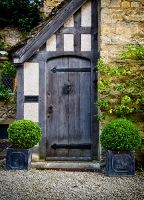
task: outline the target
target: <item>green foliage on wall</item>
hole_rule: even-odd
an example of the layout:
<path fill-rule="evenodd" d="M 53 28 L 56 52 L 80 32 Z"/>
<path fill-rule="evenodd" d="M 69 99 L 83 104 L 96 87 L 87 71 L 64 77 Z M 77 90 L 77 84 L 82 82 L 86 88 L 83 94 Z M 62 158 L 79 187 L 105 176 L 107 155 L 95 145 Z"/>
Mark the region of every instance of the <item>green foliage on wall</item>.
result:
<path fill-rule="evenodd" d="M 10 47 L 10 45 L 5 43 L 5 42 L 2 41 L 3 39 L 0 34 L 0 50 L 5 50 Z"/>
<path fill-rule="evenodd" d="M 28 0 L 0 0 L 0 27 L 3 27 L 13 25 L 19 27 L 21 31 L 25 34 L 27 33 L 33 28 L 38 25 L 38 24 L 41 20 L 41 13 L 39 7 L 42 5 L 43 1 L 35 0 L 32 1 Z"/>
<path fill-rule="evenodd" d="M 98 68 L 98 73 L 100 78 L 98 84 L 98 88 L 100 95 L 99 100 L 95 104 L 100 107 L 101 112 L 98 116 L 98 120 L 103 120 L 109 115 L 115 115 L 118 117 L 122 117 L 134 119 L 137 114 L 140 114 L 144 118 L 144 46 L 140 45 L 133 46 L 129 45 L 123 50 L 120 56 L 122 58 L 118 61 L 116 66 L 110 66 L 106 64 L 102 60 L 98 60 L 97 66 Z"/>
<path fill-rule="evenodd" d="M 4 62 L 0 62 L 0 99 L 5 101 L 6 102 L 10 100 L 11 99 L 13 99 L 15 104 L 15 102 L 16 94 L 14 93 L 10 93 L 10 88 L 4 84 L 2 80 L 2 76 L 6 76 L 10 78 L 10 79 L 14 79 L 16 72 L 16 68 L 14 64 L 10 61 L 2 61 Z M 9 45 L 5 43 L 0 41 L 0 50 L 5 50 L 8 46 L 9 48 Z"/>
<path fill-rule="evenodd" d="M 10 93 L 10 88 L 3 83 L 2 79 L 2 75 L 5 76 L 5 75 L 8 76 L 13 79 L 15 77 L 16 69 L 14 65 L 13 65 L 11 61 L 3 61 L 5 62 L 1 62 L 0 65 L 0 99 L 5 101 L 6 102 L 10 100 L 11 99 L 13 99 L 15 101 L 14 99 L 16 94 L 14 93 Z"/>

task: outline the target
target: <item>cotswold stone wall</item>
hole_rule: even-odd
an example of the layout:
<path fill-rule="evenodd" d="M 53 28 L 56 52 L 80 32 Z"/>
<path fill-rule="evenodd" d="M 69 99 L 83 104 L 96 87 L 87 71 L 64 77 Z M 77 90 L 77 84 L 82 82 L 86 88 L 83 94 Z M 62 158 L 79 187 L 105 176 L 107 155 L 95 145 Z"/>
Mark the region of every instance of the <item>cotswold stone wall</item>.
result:
<path fill-rule="evenodd" d="M 44 16 L 46 16 L 47 18 L 48 15 L 54 7 L 58 6 L 62 1 L 63 0 L 45 0 L 44 3 L 44 7 L 42 9 L 43 13 L 44 11 Z"/>
<path fill-rule="evenodd" d="M 10 27 L 6 27 L 3 29 L 0 28 L 0 35 L 5 43 L 7 43 L 11 45 L 12 46 L 19 42 L 19 41 L 22 37 L 22 35 L 20 31 L 19 32 L 18 28 L 12 26 Z"/>
<path fill-rule="evenodd" d="M 110 62 L 114 59 L 115 59 L 118 53 L 122 50 L 124 45 L 131 44 L 144 44 L 144 4 L 143 0 L 101 0 L 100 24 L 100 54 L 101 58 L 108 62 Z"/>
<path fill-rule="evenodd" d="M 104 60 L 104 61 L 112 66 L 113 65 L 117 64 L 117 59 L 119 59 L 119 54 L 123 49 L 123 47 L 129 44 L 140 44 L 144 45 L 144 5 L 143 0 L 101 0 L 100 8 L 99 25 L 99 42 L 100 58 Z M 142 132 L 144 132 L 144 128 L 142 123 L 139 126 Z M 106 123 L 108 122 L 106 120 L 105 123 L 102 123 L 100 128 L 102 129 L 104 125 Z"/>
<path fill-rule="evenodd" d="M 4 101 L 0 101 L 0 124 L 6 123 L 7 121 L 8 125 L 10 121 L 11 123 L 14 119 L 15 121 L 16 116 L 15 115 L 16 108 L 12 106 L 14 105 L 13 104 L 2 102 Z M 9 112 L 6 112 L 7 111 Z"/>
<path fill-rule="evenodd" d="M 16 106 L 14 104 L 14 99 L 9 102 L 4 101 L 0 96 L 0 124 L 11 124 L 16 118 Z M 3 55 L 0 55 L 0 63 L 3 63 L 4 61 L 8 61 L 8 57 Z M 16 82 L 15 80 L 14 83 L 14 89 L 15 91 Z"/>
<path fill-rule="evenodd" d="M 123 49 L 123 47 L 129 44 L 140 44 L 144 45 L 144 4 L 143 0 L 101 0 L 100 8 L 99 25 L 99 42 L 100 58 L 104 60 L 107 64 L 108 63 L 112 65 L 117 63 L 117 59 L 119 59 L 119 54 Z M 143 130 L 142 126 L 141 125 L 141 130 Z M 102 125 L 101 128 L 103 127 Z"/>
<path fill-rule="evenodd" d="M 118 63 L 117 62 L 118 54 L 120 53 L 125 45 L 132 44 L 140 44 L 144 45 L 144 1 L 142 0 L 101 0 L 100 10 L 100 14 L 99 19 L 100 19 L 99 26 L 100 35 L 99 39 L 100 55 L 101 59 L 102 59 L 111 66 Z M 144 152 L 143 147 L 139 149 L 135 152 L 137 164 L 142 165 L 144 166 L 143 157 L 144 159 Z M 143 120 L 139 117 L 137 125 L 142 133 L 142 137 L 144 138 L 144 127 Z M 115 118 L 116 117 L 112 116 L 105 121 L 100 123 L 100 130 L 103 130 L 102 129 L 107 122 Z M 102 148 L 101 151 L 101 163 L 105 163 L 105 153 Z M 143 65 L 144 67 L 144 63 L 143 61 Z"/>

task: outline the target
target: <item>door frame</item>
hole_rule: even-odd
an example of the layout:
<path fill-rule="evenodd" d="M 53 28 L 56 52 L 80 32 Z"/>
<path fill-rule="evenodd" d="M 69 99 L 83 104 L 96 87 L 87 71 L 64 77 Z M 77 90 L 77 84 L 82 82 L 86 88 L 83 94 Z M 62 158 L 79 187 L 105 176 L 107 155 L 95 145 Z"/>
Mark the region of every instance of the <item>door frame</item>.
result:
<path fill-rule="evenodd" d="M 95 91 L 93 92 L 91 92 L 91 116 L 94 116 L 92 117 L 91 118 L 91 132 L 94 134 L 91 134 L 92 144 L 91 143 L 92 153 L 92 160 L 98 160 L 99 158 L 99 123 L 95 116 L 98 112 L 98 109 L 94 104 L 98 97 L 98 91 L 97 84 L 94 83 L 97 82 L 97 73 L 93 72 L 95 71 L 95 64 L 94 60 L 97 60 L 99 56 L 98 52 L 94 57 L 96 58 L 93 60 L 90 55 L 85 57 L 83 56 L 77 56 L 76 54 L 75 57 L 78 57 L 90 60 L 91 66 L 91 91 Z M 39 97 L 39 124 L 41 127 L 43 131 L 43 134 L 42 139 L 39 145 L 39 151 L 41 159 L 46 157 L 46 146 L 48 145 L 47 143 L 46 136 L 47 138 L 46 121 L 47 116 L 46 107 L 46 69 L 48 60 L 59 57 L 59 55 L 55 55 L 50 58 L 46 59 L 46 62 L 44 61 L 39 62 L 39 68 L 40 72 L 39 79 L 40 85 L 39 92 L 40 90 Z M 60 56 L 68 56 L 63 54 Z M 74 56 L 73 54 L 71 55 L 69 53 L 69 56 Z"/>
<path fill-rule="evenodd" d="M 69 146 L 62 148 L 57 148 L 54 150 L 50 145 L 56 144 L 64 146 L 66 145 L 87 144 L 91 144 L 91 88 L 90 90 L 91 84 L 91 73 L 90 60 L 78 57 L 65 56 L 52 59 L 47 61 L 47 85 L 46 83 L 47 90 L 47 111 L 49 106 L 53 104 L 53 112 L 48 113 L 46 122 L 47 124 L 47 144 L 48 142 L 47 151 L 47 155 L 50 159 L 55 156 L 58 160 L 60 156 L 61 157 L 65 157 L 66 161 L 68 157 L 75 158 L 85 157 L 89 157 L 90 159 L 92 150 L 83 148 L 84 149 L 79 149 L 79 147 L 69 149 Z M 63 94 L 62 89 L 65 84 L 73 84 L 73 94 Z M 70 68 L 77 69 L 75 72 L 68 72 Z M 90 69 L 84 73 L 79 69 Z M 56 67 L 57 71 L 53 71 L 54 67 Z M 63 72 L 60 70 L 65 69 Z M 79 97 L 83 97 L 83 100 Z M 89 148 L 89 145 L 88 146 L 85 148 Z M 70 116 L 70 121 L 68 120 Z"/>

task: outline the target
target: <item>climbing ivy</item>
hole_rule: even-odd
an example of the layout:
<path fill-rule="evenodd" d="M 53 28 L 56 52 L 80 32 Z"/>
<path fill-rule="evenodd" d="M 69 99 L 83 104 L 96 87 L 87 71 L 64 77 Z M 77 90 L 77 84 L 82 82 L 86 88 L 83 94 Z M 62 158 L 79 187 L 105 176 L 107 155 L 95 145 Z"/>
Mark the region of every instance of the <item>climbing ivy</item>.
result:
<path fill-rule="evenodd" d="M 0 0 L 0 27 L 3 27 L 13 25 L 19 27 L 22 32 L 22 33 L 27 34 L 32 29 L 36 26 L 37 26 L 40 21 L 42 20 L 41 15 L 41 13 L 39 7 L 43 4 L 43 0 L 39 1 L 40 0 L 32 0 L 34 1 L 28 0 Z"/>
<path fill-rule="evenodd" d="M 136 115 L 140 114 L 142 119 L 144 116 L 144 46 L 140 45 L 134 46 L 130 45 L 125 47 L 120 56 L 121 59 L 118 61 L 116 66 L 110 65 L 105 64 L 103 60 L 98 60 L 97 66 L 98 68 L 98 73 L 100 78 L 98 82 L 98 88 L 100 95 L 99 99 L 95 103 L 95 105 L 100 107 L 101 113 L 97 116 L 99 120 L 104 120 L 107 116 L 111 115 L 115 115 L 119 117 L 122 117 L 134 119 Z"/>
<path fill-rule="evenodd" d="M 16 69 L 14 65 L 13 65 L 11 61 L 5 61 L 1 63 L 0 64 L 0 99 L 6 101 L 6 102 L 10 100 L 11 99 L 15 98 L 15 93 L 10 93 L 10 88 L 4 84 L 2 80 L 2 76 L 10 76 L 8 77 L 13 79 L 15 77 Z"/>
<path fill-rule="evenodd" d="M 6 102 L 10 100 L 11 99 L 13 99 L 15 104 L 16 95 L 14 91 L 14 93 L 10 93 L 10 88 L 3 83 L 2 76 L 7 76 L 11 79 L 13 79 L 15 77 L 16 71 L 15 65 L 10 61 L 2 61 L 4 62 L 0 62 L 0 99 L 5 101 Z M 7 49 L 9 46 L 10 45 L 0 41 L 0 49 L 3 50 Z"/>

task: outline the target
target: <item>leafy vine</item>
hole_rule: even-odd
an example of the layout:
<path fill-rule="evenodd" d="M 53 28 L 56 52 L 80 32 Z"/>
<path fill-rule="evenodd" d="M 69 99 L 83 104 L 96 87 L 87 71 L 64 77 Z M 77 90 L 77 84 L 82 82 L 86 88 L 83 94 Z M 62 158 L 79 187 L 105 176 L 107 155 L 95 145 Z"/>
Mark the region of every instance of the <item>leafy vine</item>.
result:
<path fill-rule="evenodd" d="M 102 60 L 98 60 L 97 66 L 100 79 L 98 83 L 98 88 L 100 95 L 99 99 L 95 103 L 95 105 L 100 107 L 101 113 L 97 116 L 99 120 L 104 120 L 107 116 L 111 115 L 115 115 L 119 117 L 122 117 L 134 119 L 137 114 L 140 114 L 144 118 L 144 46 L 140 45 L 134 46 L 130 45 L 125 47 L 120 56 L 121 59 L 118 61 L 116 66 L 110 66 L 106 64 Z"/>
<path fill-rule="evenodd" d="M 10 100 L 11 99 L 13 99 L 15 103 L 16 93 L 14 92 L 15 93 L 10 93 L 10 88 L 3 83 L 2 76 L 7 76 L 12 79 L 14 79 L 16 73 L 16 69 L 14 65 L 11 61 L 2 61 L 4 62 L 0 62 L 0 99 L 5 101 L 6 102 Z M 0 49 L 4 49 L 10 45 L 5 44 L 4 42 L 0 42 Z"/>

